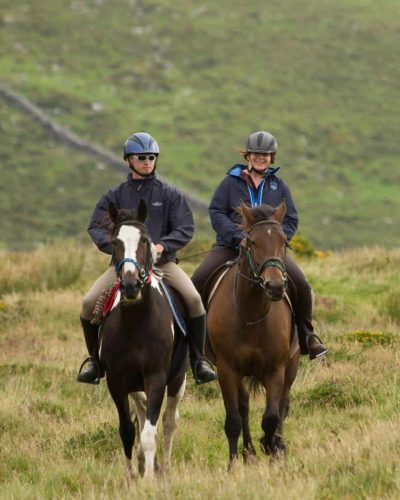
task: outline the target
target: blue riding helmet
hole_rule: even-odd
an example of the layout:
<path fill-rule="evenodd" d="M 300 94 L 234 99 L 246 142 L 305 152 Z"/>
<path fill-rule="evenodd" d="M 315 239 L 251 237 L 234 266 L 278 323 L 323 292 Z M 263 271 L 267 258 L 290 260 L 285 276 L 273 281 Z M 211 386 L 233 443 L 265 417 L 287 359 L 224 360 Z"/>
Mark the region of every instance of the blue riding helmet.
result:
<path fill-rule="evenodd" d="M 143 132 L 139 132 L 132 135 L 125 141 L 124 148 L 124 153 L 123 157 L 125 161 L 129 155 L 136 154 L 151 153 L 157 155 L 159 154 L 159 148 L 158 144 L 154 138 L 150 134 Z"/>

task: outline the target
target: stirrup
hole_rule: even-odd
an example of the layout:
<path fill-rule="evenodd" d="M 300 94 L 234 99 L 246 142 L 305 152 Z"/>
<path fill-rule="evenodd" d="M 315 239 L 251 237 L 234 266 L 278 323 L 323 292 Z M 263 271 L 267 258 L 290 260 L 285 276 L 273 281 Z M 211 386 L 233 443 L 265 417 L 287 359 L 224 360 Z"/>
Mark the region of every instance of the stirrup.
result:
<path fill-rule="evenodd" d="M 77 377 L 77 381 L 82 383 L 86 383 L 90 384 L 97 385 L 100 383 L 100 367 L 98 362 L 90 357 L 89 355 L 82 363 L 78 371 Z M 95 378 L 91 380 L 79 380 L 79 377 L 81 373 L 83 368 L 90 360 L 93 364 L 96 370 L 96 378 Z"/>
<path fill-rule="evenodd" d="M 194 378 L 196 385 L 200 385 L 211 382 L 218 379 L 217 373 L 215 371 L 213 366 L 209 360 L 205 357 L 200 357 L 194 362 L 193 371 Z M 205 367 L 208 368 L 208 374 L 206 374 L 206 379 L 203 379 L 199 378 L 197 373 L 198 371 L 199 364 L 204 362 L 207 365 L 209 365 Z"/>
<path fill-rule="evenodd" d="M 319 336 L 314 333 L 306 332 L 307 337 L 306 342 L 309 356 L 310 360 L 317 359 L 327 354 L 328 350 L 324 344 Z M 315 337 L 319 342 L 322 349 L 319 353 L 314 356 L 311 356 L 310 349 L 308 344 L 308 340 L 312 337 Z"/>

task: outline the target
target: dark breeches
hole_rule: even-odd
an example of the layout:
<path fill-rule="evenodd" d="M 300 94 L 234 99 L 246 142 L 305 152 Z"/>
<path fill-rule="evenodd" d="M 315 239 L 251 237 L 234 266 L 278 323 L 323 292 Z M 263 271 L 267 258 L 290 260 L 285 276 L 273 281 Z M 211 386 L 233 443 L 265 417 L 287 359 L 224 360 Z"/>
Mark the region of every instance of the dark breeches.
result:
<path fill-rule="evenodd" d="M 300 268 L 290 256 L 286 254 L 285 261 L 286 270 L 289 276 L 289 294 L 291 298 L 298 328 L 305 329 L 309 332 L 313 332 L 312 319 L 312 297 L 311 288 L 305 276 Z M 239 255 L 239 250 L 231 247 L 226 247 L 214 246 L 206 256 L 192 276 L 192 280 L 197 290 L 201 295 L 208 279 L 216 268 L 228 261 L 236 259 Z"/>
<path fill-rule="evenodd" d="M 236 249 L 228 247 L 224 247 L 214 246 L 207 255 L 196 270 L 191 278 L 194 285 L 199 293 L 202 294 L 205 285 L 208 279 L 215 269 L 222 265 L 227 261 L 236 259 L 240 252 Z"/>
<path fill-rule="evenodd" d="M 314 331 L 312 323 L 312 296 L 311 287 L 302 271 L 295 261 L 288 255 L 285 256 L 285 266 L 289 276 L 288 293 L 291 299 L 298 328 L 307 330 L 310 333 Z"/>

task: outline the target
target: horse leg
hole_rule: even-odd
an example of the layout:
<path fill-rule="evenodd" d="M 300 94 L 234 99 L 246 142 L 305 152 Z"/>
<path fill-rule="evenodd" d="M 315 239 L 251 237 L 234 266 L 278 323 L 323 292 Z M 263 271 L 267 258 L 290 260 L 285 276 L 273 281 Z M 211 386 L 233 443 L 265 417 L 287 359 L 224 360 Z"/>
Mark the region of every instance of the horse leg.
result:
<path fill-rule="evenodd" d="M 276 370 L 272 374 L 268 375 L 264 381 L 267 397 L 267 402 L 266 409 L 263 415 L 262 422 L 262 428 L 264 432 L 264 436 L 260 439 L 262 450 L 266 453 L 274 456 L 278 454 L 279 450 L 274 443 L 274 436 L 280 421 L 280 404 L 284 383 L 285 374 L 284 369 L 281 368 Z"/>
<path fill-rule="evenodd" d="M 159 373 L 144 377 L 145 390 L 148 402 L 147 406 L 146 417 L 140 440 L 145 458 L 145 465 L 144 478 L 149 479 L 154 479 L 155 461 L 155 456 L 157 444 L 156 440 L 157 432 L 157 424 L 163 400 L 166 384 L 167 373 Z"/>
<path fill-rule="evenodd" d="M 290 401 L 290 393 L 291 387 L 296 377 L 298 368 L 299 356 L 299 352 L 294 355 L 294 356 L 286 370 L 285 374 L 285 378 L 284 385 L 280 402 L 280 421 L 276 432 L 274 438 L 274 444 L 280 451 L 285 452 L 286 448 L 284 441 L 283 434 L 283 427 L 284 421 L 289 413 Z"/>
<path fill-rule="evenodd" d="M 165 471 L 170 471 L 173 438 L 176 430 L 179 419 L 179 406 L 182 400 L 185 391 L 186 383 L 186 375 L 184 375 L 182 379 L 179 380 L 178 388 L 172 386 L 168 386 L 167 395 L 167 401 L 165 411 L 163 415 L 164 450 L 163 454 L 164 464 Z"/>
<path fill-rule="evenodd" d="M 138 474 L 137 467 L 132 461 L 132 452 L 135 436 L 135 428 L 130 416 L 130 412 L 128 395 L 122 393 L 119 387 L 115 385 L 111 382 L 111 377 L 107 377 L 107 383 L 108 387 L 117 409 L 119 417 L 119 432 L 122 442 L 126 459 L 128 485 L 130 484 L 131 480 L 136 478 Z"/>
<path fill-rule="evenodd" d="M 137 418 L 138 425 L 136 429 L 139 436 L 143 429 L 146 417 L 146 412 L 147 398 L 145 392 L 136 392 L 131 395 L 134 405 L 134 412 Z M 143 476 L 145 468 L 145 460 L 143 450 L 139 439 L 136 452 L 138 462 L 138 466 L 139 474 Z"/>
<path fill-rule="evenodd" d="M 238 407 L 241 419 L 242 424 L 243 440 L 243 458 L 245 463 L 250 463 L 255 461 L 256 452 L 252 442 L 249 425 L 249 394 L 243 382 L 242 382 L 239 388 L 239 400 Z"/>
<path fill-rule="evenodd" d="M 238 459 L 238 441 L 241 431 L 242 424 L 238 406 L 238 401 L 239 389 L 241 382 L 238 375 L 225 363 L 217 363 L 218 378 L 223 398 L 226 413 L 225 426 L 225 433 L 227 437 L 229 446 L 229 460 L 228 471 L 233 465 L 234 461 Z"/>

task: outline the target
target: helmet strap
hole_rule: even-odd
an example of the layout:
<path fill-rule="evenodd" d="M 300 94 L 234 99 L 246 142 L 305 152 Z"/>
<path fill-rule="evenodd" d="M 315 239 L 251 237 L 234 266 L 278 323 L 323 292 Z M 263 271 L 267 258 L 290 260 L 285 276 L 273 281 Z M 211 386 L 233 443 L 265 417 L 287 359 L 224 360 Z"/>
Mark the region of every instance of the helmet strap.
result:
<path fill-rule="evenodd" d="M 253 172 L 260 176 L 265 176 L 269 168 L 269 166 L 264 170 L 261 171 L 255 168 L 250 159 L 248 159 L 248 169 L 249 173 Z"/>

